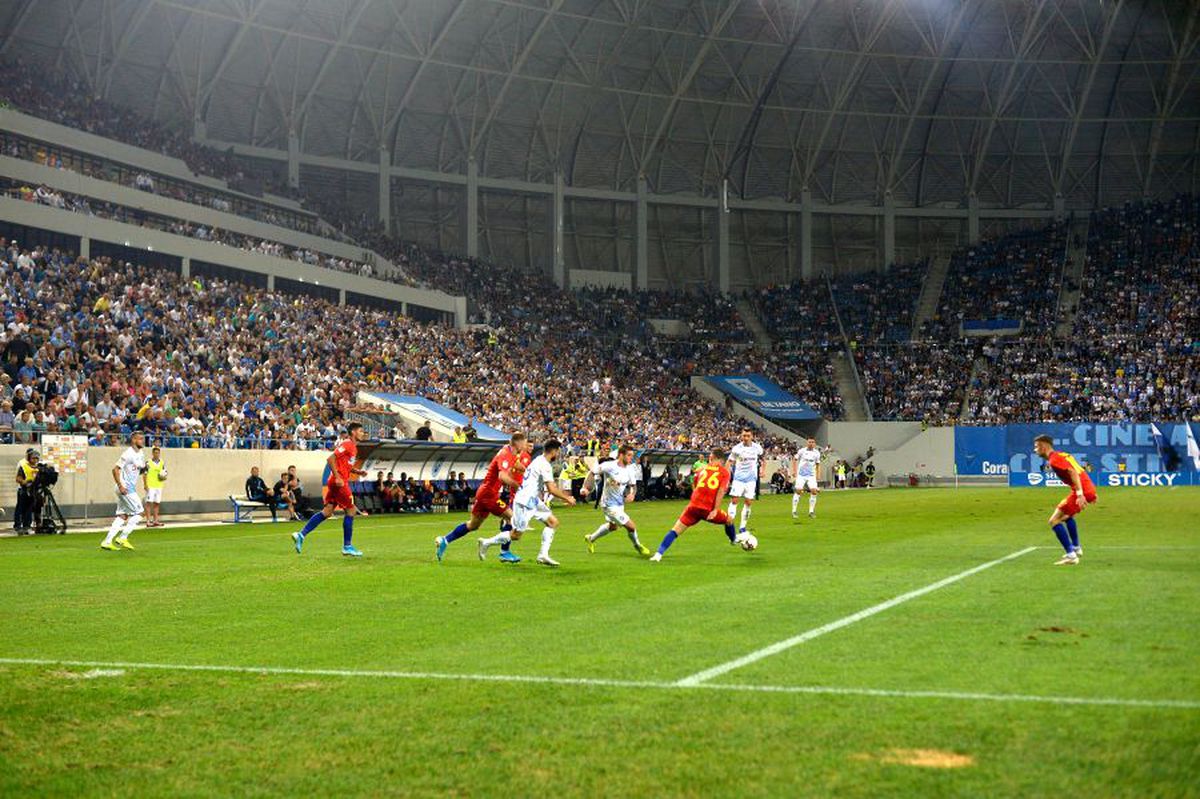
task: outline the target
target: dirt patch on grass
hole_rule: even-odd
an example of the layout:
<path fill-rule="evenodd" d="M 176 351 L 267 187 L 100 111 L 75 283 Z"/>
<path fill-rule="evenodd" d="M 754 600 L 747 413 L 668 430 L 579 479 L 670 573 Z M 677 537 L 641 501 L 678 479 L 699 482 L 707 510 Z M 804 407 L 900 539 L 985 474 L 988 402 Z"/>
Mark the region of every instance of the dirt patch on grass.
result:
<path fill-rule="evenodd" d="M 975 760 L 971 756 L 943 750 L 931 749 L 892 749 L 878 754 L 859 753 L 853 756 L 855 760 L 864 760 L 890 764 L 904 765 L 922 768 L 947 769 L 965 768 L 975 765 Z"/>
<path fill-rule="evenodd" d="M 302 682 L 287 683 L 281 686 L 282 690 L 295 691 L 319 690 L 327 687 L 327 684 L 319 681 L 306 681 Z"/>

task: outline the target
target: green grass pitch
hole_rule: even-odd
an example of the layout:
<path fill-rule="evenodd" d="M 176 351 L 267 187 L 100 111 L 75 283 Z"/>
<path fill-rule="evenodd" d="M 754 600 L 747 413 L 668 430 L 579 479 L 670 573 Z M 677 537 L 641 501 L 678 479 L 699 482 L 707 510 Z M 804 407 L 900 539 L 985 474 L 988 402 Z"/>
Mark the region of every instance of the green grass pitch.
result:
<path fill-rule="evenodd" d="M 588 556 L 581 537 L 601 520 L 591 508 L 563 511 L 554 571 L 533 564 L 534 540 L 517 545 L 526 562 L 516 567 L 476 560 L 473 536 L 452 546 L 444 564 L 434 563 L 432 541 L 462 515 L 361 519 L 354 540 L 367 556 L 358 562 L 340 557 L 340 522 L 326 523 L 296 556 L 285 524 L 137 532 L 135 552 L 101 553 L 98 534 L 0 541 L 0 796 L 695 796 L 985 796 L 1200 797 L 1200 489 L 1109 489 L 1081 517 L 1083 564 L 1056 569 L 1057 547 L 1045 521 L 1060 494 L 1039 490 L 892 490 L 823 494 L 816 519 L 791 520 L 787 497 L 767 497 L 754 508 L 760 551 L 748 554 L 729 546 L 719 528 L 707 524 L 683 536 L 660 565 L 646 562 L 616 533 Z M 1032 546 L 1040 547 L 716 677 L 699 688 L 674 682 Z M 682 504 L 653 502 L 630 508 L 647 544 L 655 548 Z"/>

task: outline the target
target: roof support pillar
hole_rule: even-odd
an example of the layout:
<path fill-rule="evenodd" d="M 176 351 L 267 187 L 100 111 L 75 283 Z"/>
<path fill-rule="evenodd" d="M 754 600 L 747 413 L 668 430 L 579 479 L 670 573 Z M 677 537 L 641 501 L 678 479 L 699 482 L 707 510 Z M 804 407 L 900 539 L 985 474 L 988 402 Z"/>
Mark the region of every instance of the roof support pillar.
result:
<path fill-rule="evenodd" d="M 717 268 L 717 288 L 722 294 L 727 294 L 730 289 L 730 257 L 729 234 L 729 213 L 724 207 L 719 207 L 715 209 L 716 215 L 716 247 L 715 260 Z"/>
<path fill-rule="evenodd" d="M 980 240 L 980 222 L 979 203 L 978 196 L 972 192 L 968 198 L 968 237 L 969 243 L 974 244 Z"/>
<path fill-rule="evenodd" d="M 479 189 L 478 163 L 473 156 L 469 156 L 467 166 L 466 198 L 465 209 L 465 235 L 467 255 L 473 258 L 478 257 L 479 251 L 479 216 L 478 211 Z"/>
<path fill-rule="evenodd" d="M 635 244 L 636 256 L 636 281 L 635 288 L 640 289 L 648 289 L 648 204 L 647 199 L 648 189 L 646 180 L 644 176 L 639 176 L 637 182 L 636 205 L 636 240 Z"/>
<path fill-rule="evenodd" d="M 565 266 L 564 243 L 564 179 L 561 172 L 556 172 L 554 176 L 551 216 L 552 272 L 556 284 L 561 288 L 565 288 L 567 283 Z"/>
<path fill-rule="evenodd" d="M 289 188 L 298 189 L 300 185 L 300 150 L 298 134 L 293 130 L 288 132 L 287 145 L 287 180 Z"/>
<path fill-rule="evenodd" d="M 895 205 L 892 192 L 887 190 L 884 197 L 883 234 L 883 271 L 890 270 L 896 260 L 895 243 Z"/>
<path fill-rule="evenodd" d="M 378 200 L 378 220 L 389 234 L 391 230 L 391 215 L 390 202 L 391 194 L 390 183 L 391 159 L 390 152 L 386 146 L 380 146 L 379 151 Z"/>
<path fill-rule="evenodd" d="M 813 252 L 812 248 L 813 232 L 812 196 L 810 190 L 806 188 L 801 191 L 800 238 L 800 276 L 803 281 L 810 281 L 814 275 Z"/>

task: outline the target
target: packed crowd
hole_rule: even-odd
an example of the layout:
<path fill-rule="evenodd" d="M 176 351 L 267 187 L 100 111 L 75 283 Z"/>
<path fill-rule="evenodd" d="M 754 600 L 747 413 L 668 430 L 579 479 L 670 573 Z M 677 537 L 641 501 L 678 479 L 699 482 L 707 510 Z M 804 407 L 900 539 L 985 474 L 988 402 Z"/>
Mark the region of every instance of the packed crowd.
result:
<path fill-rule="evenodd" d="M 1143 202 L 1097 212 L 1090 221 L 1087 265 L 1081 302 L 1072 338 L 1062 342 L 1045 336 L 1032 340 L 990 343 L 981 350 L 988 363 L 984 379 L 973 391 L 974 420 L 981 422 L 1044 420 L 1148 421 L 1174 419 L 1200 420 L 1200 198 L 1182 195 L 1169 202 Z"/>
<path fill-rule="evenodd" d="M 855 360 L 875 421 L 922 420 L 932 425 L 951 424 L 961 416 L 967 381 L 974 359 L 974 347 L 950 343 L 915 342 L 908 344 L 885 346 L 866 346 L 855 349 Z"/>
<path fill-rule="evenodd" d="M 914 263 L 893 265 L 885 272 L 870 272 L 839 276 L 831 281 L 832 292 L 846 336 L 853 342 L 883 344 L 907 342 L 911 336 L 915 311 L 929 264 L 928 258 Z"/>
<path fill-rule="evenodd" d="M 1023 231 L 980 242 L 957 252 L 952 258 L 943 289 L 937 314 L 924 325 L 919 338 L 943 341 L 959 338 L 963 322 L 1005 319 L 1021 323 L 1021 334 L 1029 336 L 1053 333 L 1056 317 L 1056 307 L 1066 253 L 1066 225 L 1058 223 L 1039 229 Z"/>
<path fill-rule="evenodd" d="M 19 199 L 65 210 L 193 238 L 242 250 L 366 277 L 376 277 L 375 267 L 370 262 L 360 262 L 301 247 L 295 247 L 185 220 L 152 213 L 102 200 L 55 190 L 43 185 L 35 187 L 0 177 L 0 192 Z"/>
<path fill-rule="evenodd" d="M 319 448 L 331 439 L 340 421 L 354 406 L 357 388 L 421 394 L 501 429 L 524 429 L 536 436 L 629 441 L 644 448 L 693 448 L 734 440 L 739 424 L 724 409 L 697 396 L 687 386 L 678 365 L 658 362 L 638 349 L 571 349 L 571 340 L 539 335 L 541 323 L 526 319 L 511 328 L 468 331 L 421 324 L 400 316 L 255 290 L 235 283 L 188 281 L 166 272 L 100 258 L 90 262 L 39 249 L 20 249 L 0 241 L 1 308 L 6 326 L 0 345 L 5 374 L 0 379 L 0 403 L 14 415 L 9 428 L 22 438 L 42 430 L 87 432 L 98 443 L 139 428 L 173 446 Z"/>

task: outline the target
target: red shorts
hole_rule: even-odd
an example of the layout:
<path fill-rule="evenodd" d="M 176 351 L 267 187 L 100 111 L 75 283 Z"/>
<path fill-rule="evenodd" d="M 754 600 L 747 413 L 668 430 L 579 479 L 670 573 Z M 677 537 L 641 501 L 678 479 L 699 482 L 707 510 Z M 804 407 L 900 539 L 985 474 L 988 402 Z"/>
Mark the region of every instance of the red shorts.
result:
<path fill-rule="evenodd" d="M 503 518 L 509 506 L 502 500 L 497 497 L 489 496 L 481 497 L 477 495 L 471 509 L 472 516 L 483 516 L 492 515 Z"/>
<path fill-rule="evenodd" d="M 689 504 L 680 516 L 678 521 L 686 527 L 690 527 L 703 521 L 711 521 L 712 524 L 724 525 L 730 522 L 728 515 L 725 511 L 719 511 L 717 515 L 711 520 L 707 519 L 713 509 Z"/>
<path fill-rule="evenodd" d="M 342 482 L 335 487 L 331 484 L 326 484 L 323 493 L 323 501 L 326 506 L 333 505 L 338 509 L 346 511 L 354 506 L 354 500 L 349 486 L 346 482 Z"/>
<path fill-rule="evenodd" d="M 1073 517 L 1083 510 L 1079 505 L 1076 494 L 1073 491 L 1056 507 L 1069 517 Z M 1084 489 L 1084 496 L 1089 504 L 1093 504 L 1097 502 L 1097 495 L 1094 489 L 1090 490 Z"/>

